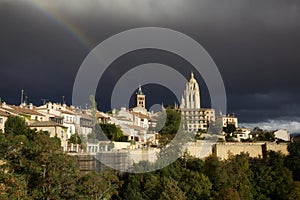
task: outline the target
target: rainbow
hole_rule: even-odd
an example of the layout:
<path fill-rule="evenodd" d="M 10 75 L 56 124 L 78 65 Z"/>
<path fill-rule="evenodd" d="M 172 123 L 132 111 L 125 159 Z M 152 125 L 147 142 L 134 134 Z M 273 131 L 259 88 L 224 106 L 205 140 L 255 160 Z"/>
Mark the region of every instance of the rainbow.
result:
<path fill-rule="evenodd" d="M 80 27 L 73 21 L 63 16 L 58 12 L 54 9 L 48 6 L 44 1 L 36 0 L 30 0 L 29 2 L 33 8 L 34 8 L 59 26 L 66 32 L 69 34 L 76 40 L 84 47 L 88 49 L 94 48 L 94 43 Z"/>

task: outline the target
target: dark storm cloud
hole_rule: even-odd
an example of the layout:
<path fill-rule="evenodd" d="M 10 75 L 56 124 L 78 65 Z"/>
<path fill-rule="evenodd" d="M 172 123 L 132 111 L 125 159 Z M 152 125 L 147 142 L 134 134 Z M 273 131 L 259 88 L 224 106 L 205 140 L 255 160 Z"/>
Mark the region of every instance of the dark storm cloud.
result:
<path fill-rule="evenodd" d="M 300 113 L 299 77 L 300 55 L 300 1 L 263 0 L 227 0 L 219 1 L 215 0 L 193 1 L 169 0 L 160 1 L 144 0 L 113 0 L 107 1 L 101 0 L 95 1 L 87 0 L 83 2 L 79 0 L 68 1 L 62 0 L 53 1 L 47 0 L 40 2 L 35 0 L 25 1 L 1 1 L 0 6 L 0 22 L 1 26 L 0 37 L 0 53 L 1 81 L 6 83 L 0 85 L 0 96 L 9 102 L 16 103 L 21 89 L 27 90 L 35 104 L 41 102 L 39 98 L 48 98 L 54 101 L 61 101 L 61 96 L 65 95 L 70 103 L 73 82 L 80 64 L 93 46 L 86 47 L 71 34 L 67 32 L 65 27 L 58 23 L 56 18 L 49 18 L 48 15 L 55 15 L 67 22 L 73 23 L 89 37 L 94 46 L 112 35 L 131 28 L 147 26 L 159 26 L 178 30 L 192 37 L 205 47 L 216 63 L 223 77 L 228 97 L 228 105 L 229 113 L 234 113 L 240 117 L 240 121 L 252 123 L 262 122 L 266 123 L 270 120 L 297 121 Z M 101 90 L 104 94 L 111 91 Z M 131 62 L 129 57 L 126 62 Z"/>

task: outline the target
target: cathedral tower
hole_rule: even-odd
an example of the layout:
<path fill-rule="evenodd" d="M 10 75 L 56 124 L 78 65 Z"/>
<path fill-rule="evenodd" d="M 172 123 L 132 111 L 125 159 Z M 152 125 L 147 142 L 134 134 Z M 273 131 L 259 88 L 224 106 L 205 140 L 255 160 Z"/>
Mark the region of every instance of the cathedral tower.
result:
<path fill-rule="evenodd" d="M 200 91 L 198 83 L 194 77 L 194 75 L 192 71 L 191 73 L 191 77 L 188 83 L 186 83 L 186 88 L 182 97 L 181 102 L 180 108 L 185 109 L 199 109 L 201 108 L 200 99 Z"/>

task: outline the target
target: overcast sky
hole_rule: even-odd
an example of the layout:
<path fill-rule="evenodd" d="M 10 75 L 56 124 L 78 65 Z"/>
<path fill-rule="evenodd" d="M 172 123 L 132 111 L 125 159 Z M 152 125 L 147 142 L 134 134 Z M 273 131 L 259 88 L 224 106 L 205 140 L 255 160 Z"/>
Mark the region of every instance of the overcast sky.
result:
<path fill-rule="evenodd" d="M 225 0 L 221 1 L 215 0 L 117 0 L 42 0 L 0 0 L 0 62 L 1 72 L 0 95 L 7 103 L 19 104 L 21 88 L 25 90 L 29 101 L 35 104 L 42 104 L 41 98 L 56 102 L 61 102 L 64 95 L 67 102 L 71 103 L 73 85 L 78 69 L 85 58 L 94 47 L 110 36 L 129 29 L 148 26 L 163 27 L 179 31 L 191 37 L 200 43 L 212 57 L 219 69 L 223 78 L 227 94 L 228 112 L 237 115 L 242 124 L 250 127 L 259 126 L 268 129 L 287 128 L 292 132 L 300 132 L 300 95 L 299 90 L 300 80 L 299 76 L 300 56 L 300 1 L 296 0 L 285 1 L 279 0 Z M 116 61 L 110 68 L 112 83 L 105 82 L 105 87 L 98 88 L 97 97 L 100 109 L 105 111 L 109 109 L 109 101 L 107 97 L 113 88 L 113 83 L 121 76 L 117 72 L 119 68 L 149 61 L 155 61 L 175 66 L 188 65 L 184 61 L 166 53 L 150 50 L 128 54 Z M 154 85 L 144 87 L 147 98 L 148 107 L 155 103 L 162 102 L 166 104 L 177 101 L 171 93 L 165 88 Z M 203 106 L 209 106 L 209 96 L 206 91 L 205 84 L 198 75 L 197 77 L 203 90 L 202 95 L 202 102 Z M 185 77 L 190 73 L 186 70 Z"/>

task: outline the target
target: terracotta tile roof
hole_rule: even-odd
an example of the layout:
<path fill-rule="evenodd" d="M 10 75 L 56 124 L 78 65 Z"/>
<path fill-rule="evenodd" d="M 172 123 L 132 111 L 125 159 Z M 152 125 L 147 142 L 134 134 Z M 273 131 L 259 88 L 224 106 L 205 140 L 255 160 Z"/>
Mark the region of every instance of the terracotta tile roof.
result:
<path fill-rule="evenodd" d="M 124 125 L 132 129 L 143 130 L 141 131 L 147 130 L 145 128 L 138 126 L 134 125 L 130 125 L 126 124 Z"/>
<path fill-rule="evenodd" d="M 96 115 L 97 118 L 109 118 L 109 115 L 105 114 L 106 113 L 97 112 Z"/>
<path fill-rule="evenodd" d="M 73 115 L 75 114 L 71 111 L 65 110 L 59 110 L 61 113 L 66 114 Z"/>
<path fill-rule="evenodd" d="M 4 111 L 1 111 L 0 109 L 0 116 L 2 116 L 6 117 L 10 116 L 10 114 Z"/>
<path fill-rule="evenodd" d="M 44 115 L 34 110 L 27 108 L 22 108 L 18 106 L 9 106 L 11 107 L 13 111 L 11 111 L 17 113 L 15 114 L 24 115 L 33 115 L 44 116 Z"/>
<path fill-rule="evenodd" d="M 150 119 L 151 118 L 147 115 L 143 114 L 139 112 L 132 112 L 132 113 L 141 117 L 142 118 Z"/>
<path fill-rule="evenodd" d="M 55 123 L 57 122 L 49 121 L 38 121 L 36 122 L 35 122 L 29 125 L 29 127 L 53 127 L 57 126 L 65 128 L 68 128 L 66 127 L 61 124 Z"/>
<path fill-rule="evenodd" d="M 114 116 L 113 118 L 124 121 L 132 122 L 133 121 L 129 119 L 124 116 Z"/>

